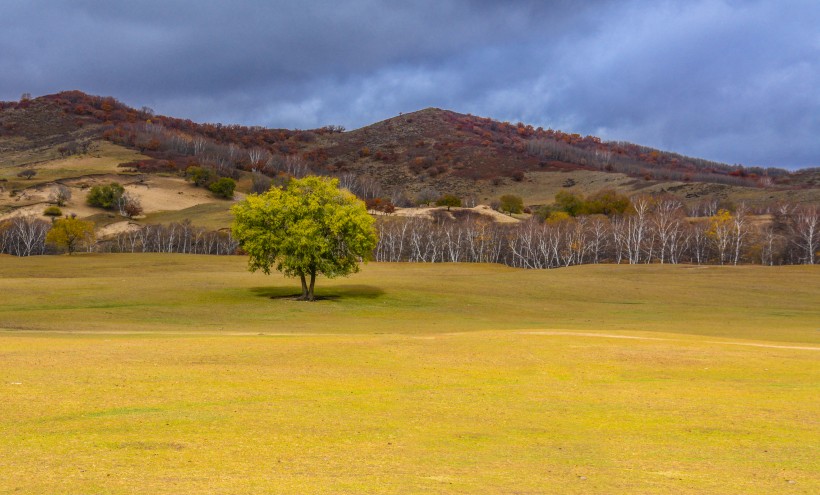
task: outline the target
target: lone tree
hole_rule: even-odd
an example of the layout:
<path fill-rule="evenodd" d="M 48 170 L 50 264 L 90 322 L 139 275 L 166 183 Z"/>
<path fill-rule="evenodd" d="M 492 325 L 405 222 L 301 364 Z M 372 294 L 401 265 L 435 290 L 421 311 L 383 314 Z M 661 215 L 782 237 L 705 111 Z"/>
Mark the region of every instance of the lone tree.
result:
<path fill-rule="evenodd" d="M 36 170 L 30 169 L 25 169 L 18 173 L 17 176 L 29 180 L 31 179 L 37 174 Z"/>
<path fill-rule="evenodd" d="M 460 198 L 452 194 L 445 194 L 436 201 L 436 206 L 446 206 L 449 212 L 451 207 L 462 207 L 462 202 Z"/>
<path fill-rule="evenodd" d="M 58 206 L 65 206 L 66 202 L 71 199 L 72 193 L 70 189 L 66 186 L 62 184 L 57 184 L 50 194 L 49 200 L 54 203 Z"/>
<path fill-rule="evenodd" d="M 286 189 L 275 187 L 262 194 L 249 196 L 232 208 L 234 219 L 231 231 L 241 247 L 249 256 L 249 270 L 269 274 L 272 265 L 287 276 L 300 278 L 302 289 L 300 300 L 314 300 L 314 285 L 317 274 L 331 278 L 348 275 L 359 270 L 358 261 L 369 259 L 377 243 L 374 220 L 367 212 L 365 204 L 351 193 L 338 187 L 338 179 L 312 176 L 301 179 L 292 179 Z"/>
<path fill-rule="evenodd" d="M 59 248 L 67 250 L 70 256 L 76 249 L 82 245 L 90 245 L 94 240 L 94 224 L 91 222 L 71 217 L 55 220 L 51 228 L 46 236 L 46 242 L 54 245 Z"/>
<path fill-rule="evenodd" d="M 511 215 L 515 213 L 521 213 L 523 210 L 523 201 L 521 197 L 512 194 L 509 194 L 501 196 L 500 201 L 499 210 L 503 212 L 507 213 Z"/>

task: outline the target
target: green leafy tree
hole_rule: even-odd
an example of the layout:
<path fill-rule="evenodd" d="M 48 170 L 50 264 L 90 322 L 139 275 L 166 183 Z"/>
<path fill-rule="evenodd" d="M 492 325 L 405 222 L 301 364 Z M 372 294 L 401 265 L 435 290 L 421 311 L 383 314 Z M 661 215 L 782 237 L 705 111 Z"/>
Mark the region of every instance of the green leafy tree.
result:
<path fill-rule="evenodd" d="M 286 189 L 275 187 L 260 195 L 250 195 L 232 208 L 234 218 L 232 233 L 249 257 L 249 270 L 261 270 L 268 275 L 272 266 L 288 276 L 300 278 L 302 289 L 301 300 L 313 300 L 315 279 L 318 274 L 331 278 L 348 275 L 359 270 L 359 261 L 369 259 L 377 243 L 374 219 L 368 214 L 364 203 L 349 192 L 338 187 L 338 180 L 324 177 L 309 176 L 302 179 L 292 179 Z"/>
<path fill-rule="evenodd" d="M 563 211 L 572 216 L 576 216 L 585 213 L 585 207 L 583 195 L 574 193 L 567 191 L 559 191 L 555 197 L 555 202 L 559 210 Z"/>
<path fill-rule="evenodd" d="M 227 177 L 223 177 L 211 183 L 208 187 L 209 190 L 217 196 L 229 199 L 233 198 L 236 186 L 236 182 L 232 179 Z"/>
<path fill-rule="evenodd" d="M 94 226 L 93 222 L 78 219 L 70 217 L 68 218 L 58 219 L 53 222 L 52 227 L 46 235 L 46 242 L 67 251 L 70 256 L 77 248 L 83 245 L 89 245 L 94 242 Z"/>
<path fill-rule="evenodd" d="M 617 214 L 622 214 L 628 210 L 631 206 L 631 201 L 627 196 L 622 195 L 611 189 L 604 189 L 588 197 L 584 204 L 584 214 L 601 214 L 609 216 Z"/>
<path fill-rule="evenodd" d="M 461 199 L 454 195 L 450 194 L 446 194 L 438 199 L 436 202 L 436 206 L 446 206 L 448 211 L 449 211 L 451 207 L 461 207 L 462 205 Z"/>
<path fill-rule="evenodd" d="M 186 169 L 186 179 L 192 182 L 197 186 L 202 187 L 206 187 L 212 183 L 216 179 L 215 175 L 209 169 L 196 166 L 191 166 Z"/>
<path fill-rule="evenodd" d="M 511 215 L 517 213 L 521 213 L 523 210 L 523 199 L 519 196 L 509 194 L 501 196 L 499 204 L 499 211 L 507 213 Z"/>
<path fill-rule="evenodd" d="M 100 207 L 106 209 L 111 209 L 115 207 L 125 192 L 124 187 L 115 182 L 110 184 L 99 186 L 92 186 L 87 196 L 87 203 L 92 206 Z"/>

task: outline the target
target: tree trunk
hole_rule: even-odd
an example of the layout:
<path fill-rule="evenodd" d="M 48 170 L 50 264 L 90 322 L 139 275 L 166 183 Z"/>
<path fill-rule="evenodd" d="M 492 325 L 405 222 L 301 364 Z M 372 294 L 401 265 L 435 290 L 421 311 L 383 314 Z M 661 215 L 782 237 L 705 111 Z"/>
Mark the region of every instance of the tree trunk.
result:
<path fill-rule="evenodd" d="M 310 283 L 306 300 L 312 301 L 315 299 L 314 296 L 314 288 L 316 275 L 315 271 L 311 271 L 310 276 Z"/>
<path fill-rule="evenodd" d="M 305 274 L 301 271 L 299 275 L 300 277 L 301 285 L 302 289 L 302 293 L 300 297 L 297 299 L 302 300 L 308 300 L 308 288 L 307 286 Z"/>

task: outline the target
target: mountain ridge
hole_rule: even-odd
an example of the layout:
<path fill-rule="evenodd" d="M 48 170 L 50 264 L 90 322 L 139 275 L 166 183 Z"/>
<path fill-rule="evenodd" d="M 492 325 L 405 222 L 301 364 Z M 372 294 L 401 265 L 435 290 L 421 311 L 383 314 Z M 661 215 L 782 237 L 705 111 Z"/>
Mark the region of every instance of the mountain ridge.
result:
<path fill-rule="evenodd" d="M 758 201 L 790 196 L 782 191 L 815 190 L 820 184 L 820 169 L 806 169 L 794 172 L 776 168 L 745 167 L 708 161 L 625 142 L 606 142 L 596 137 L 508 122 L 432 107 L 402 114 L 348 132 L 337 126 L 298 130 L 205 123 L 154 114 L 150 108 L 134 109 L 111 97 L 92 96 L 75 90 L 13 102 L 0 102 L 0 154 L 35 157 L 39 151 L 55 147 L 68 156 L 83 148 L 82 144 L 100 138 L 136 151 L 146 158 L 120 164 L 125 168 L 142 172 L 182 172 L 190 166 L 206 166 L 225 176 L 265 175 L 275 181 L 309 172 L 336 176 L 363 198 L 385 197 L 400 205 L 416 204 L 446 192 L 455 194 L 474 202 L 487 202 L 503 193 L 520 193 L 533 204 L 548 202 L 558 187 L 587 192 L 605 188 L 617 188 L 627 193 L 668 192 L 679 194 L 682 199 L 696 201 L 711 194 L 728 198 L 737 190 Z"/>

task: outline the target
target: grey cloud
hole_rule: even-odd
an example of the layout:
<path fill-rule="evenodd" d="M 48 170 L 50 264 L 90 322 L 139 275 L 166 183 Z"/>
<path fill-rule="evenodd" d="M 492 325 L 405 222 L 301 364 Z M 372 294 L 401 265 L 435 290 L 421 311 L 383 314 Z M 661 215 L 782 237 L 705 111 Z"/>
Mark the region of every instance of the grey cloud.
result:
<path fill-rule="evenodd" d="M 148 105 L 163 113 L 197 120 L 305 128 L 334 123 L 353 128 L 400 113 L 432 106 L 633 142 L 727 162 L 776 166 L 820 165 L 820 92 L 816 91 L 820 77 L 820 7 L 814 1 L 732 1 L 660 2 L 647 0 L 583 2 L 428 0 L 415 2 L 331 1 L 138 2 L 40 1 L 7 4 L 0 22 L 0 99 L 16 99 L 24 90 L 38 95 L 72 88 L 116 97 L 135 106 Z"/>

